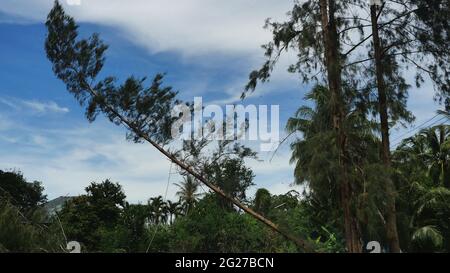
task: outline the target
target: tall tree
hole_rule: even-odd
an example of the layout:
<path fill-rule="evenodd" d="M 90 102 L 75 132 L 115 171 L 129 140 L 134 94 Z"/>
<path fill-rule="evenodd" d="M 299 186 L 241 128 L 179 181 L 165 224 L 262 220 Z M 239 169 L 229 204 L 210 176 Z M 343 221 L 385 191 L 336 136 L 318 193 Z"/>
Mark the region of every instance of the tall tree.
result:
<path fill-rule="evenodd" d="M 27 182 L 23 175 L 19 172 L 4 172 L 0 170 L 0 200 L 5 200 L 22 210 L 27 211 L 31 209 L 34 209 L 46 202 L 47 198 L 43 193 L 44 189 L 41 182 L 36 181 L 31 183 Z"/>
<path fill-rule="evenodd" d="M 255 194 L 255 197 L 253 201 L 253 205 L 255 210 L 263 215 L 267 215 L 270 210 L 272 205 L 270 192 L 266 189 L 262 188 L 263 189 L 258 189 Z"/>
<path fill-rule="evenodd" d="M 176 217 L 180 215 L 181 211 L 180 203 L 171 201 L 172 200 L 168 200 L 167 203 L 167 211 L 169 215 L 169 223 L 172 224 Z"/>
<path fill-rule="evenodd" d="M 148 204 L 150 218 L 156 226 L 162 223 L 166 223 L 168 215 L 167 206 L 162 196 L 157 196 L 159 197 L 154 197 L 149 199 Z"/>
<path fill-rule="evenodd" d="M 181 183 L 175 183 L 175 184 L 179 189 L 176 194 L 178 196 L 186 214 L 190 212 L 195 204 L 196 204 L 198 200 L 202 193 L 198 193 L 199 189 L 199 185 L 198 182 L 196 182 L 194 178 L 190 176 L 185 176 L 183 182 Z"/>
<path fill-rule="evenodd" d="M 117 222 L 120 216 L 121 210 L 125 205 L 125 201 L 126 197 L 120 184 L 111 182 L 109 179 L 107 179 L 101 183 L 97 183 L 93 182 L 85 189 L 87 194 L 88 200 L 90 206 L 95 207 L 97 216 L 99 217 L 101 221 L 107 224 L 112 224 Z"/>
<path fill-rule="evenodd" d="M 378 92 L 378 102 L 382 143 L 382 158 L 387 170 L 391 169 L 389 130 L 389 112 L 393 113 L 396 109 L 388 102 L 389 89 L 385 79 L 400 74 L 399 61 L 409 63 L 418 70 L 416 78 L 418 84 L 424 80 L 421 73 L 425 71 L 436 84 L 440 92 L 439 97 L 444 99 L 448 96 L 449 88 L 448 64 L 449 56 L 446 49 L 450 43 L 442 38 L 443 31 L 442 27 L 448 24 L 448 16 L 446 23 L 445 16 L 438 15 L 443 12 L 440 7 L 446 4 L 436 0 L 431 6 L 424 1 L 418 1 L 379 1 L 370 6 L 372 33 L 368 37 L 372 36 L 373 46 L 373 52 L 372 57 L 375 68 L 376 84 Z M 392 180 L 388 179 L 385 183 L 387 195 L 386 230 L 391 252 L 400 252 L 400 248 L 397 229 L 395 201 L 396 190 Z M 425 12 L 438 19 L 431 20 L 423 16 Z M 434 60 L 430 63 L 424 60 L 428 59 Z M 404 81 L 400 75 L 399 80 Z M 385 21 L 380 23 L 379 20 Z"/>
<path fill-rule="evenodd" d="M 124 226 L 128 233 L 126 237 L 126 244 L 128 252 L 135 252 L 142 249 L 142 244 L 145 240 L 146 230 L 146 225 L 148 218 L 148 208 L 146 205 L 138 204 L 130 204 L 126 203 L 124 208 L 122 212 L 121 220 L 121 224 Z"/>
<path fill-rule="evenodd" d="M 67 202 L 60 213 L 58 214 L 68 238 L 72 240 L 76 240 L 83 244 L 90 250 L 99 250 L 103 231 L 114 229 L 121 219 L 121 213 L 125 204 L 125 195 L 121 186 L 117 183 L 113 183 L 106 179 L 103 183 L 98 183 L 93 182 L 90 186 L 86 187 L 86 194 L 77 197 Z"/>
<path fill-rule="evenodd" d="M 242 201 L 246 201 L 246 192 L 248 188 L 252 185 L 254 185 L 253 180 L 254 176 L 253 171 L 244 165 L 244 160 L 235 158 L 224 158 L 218 161 L 214 161 L 205 168 L 205 173 L 212 181 L 216 181 L 217 185 L 227 193 L 237 199 Z M 225 200 L 227 204 L 232 205 L 231 203 Z"/>
<path fill-rule="evenodd" d="M 323 209 L 327 208 L 329 215 L 339 215 L 339 185 L 336 178 L 341 175 L 337 154 L 336 143 L 337 139 L 330 119 L 330 93 L 328 89 L 318 85 L 311 92 L 306 95 L 306 99 L 314 102 L 314 107 L 303 106 L 299 108 L 295 116 L 289 119 L 287 125 L 288 132 L 300 136 L 291 144 L 292 152 L 291 162 L 295 164 L 295 177 L 297 183 L 308 186 L 308 196 L 317 208 Z M 349 160 L 352 164 L 352 168 L 349 172 L 349 180 L 352 186 L 352 211 L 355 215 L 355 225 L 361 234 L 361 238 L 367 241 L 382 238 L 376 230 L 376 226 L 382 224 L 378 211 L 383 209 L 380 200 L 384 200 L 384 191 L 378 186 L 381 180 L 385 178 L 384 169 L 379 163 L 380 158 L 378 151 L 380 144 L 373 132 L 376 127 L 376 123 L 366 119 L 364 112 L 357 108 L 358 102 L 352 94 L 346 94 L 346 100 L 345 115 L 347 122 L 350 126 L 347 130 L 349 149 Z M 341 227 L 342 223 L 341 219 L 328 219 L 337 222 L 336 227 Z"/>
<path fill-rule="evenodd" d="M 385 77 L 383 58 L 383 50 L 379 34 L 378 21 L 379 16 L 377 4 L 373 4 L 370 8 L 374 53 L 376 72 L 375 71 L 378 93 L 378 102 L 379 110 L 382 145 L 382 158 L 383 162 L 386 167 L 386 170 L 390 171 L 391 164 L 390 153 L 389 124 L 387 94 L 387 90 L 384 77 Z M 390 249 L 392 252 L 399 253 L 400 251 L 400 244 L 398 236 L 395 198 L 395 187 L 392 180 L 388 179 L 385 183 L 387 196 L 386 197 L 387 208 L 386 227 L 386 231 Z"/>
<path fill-rule="evenodd" d="M 299 72 L 306 83 L 313 80 L 327 85 L 331 98 L 330 117 L 336 138 L 335 144 L 339 152 L 336 155 L 341 175 L 336 177 L 340 190 L 340 203 L 343 211 L 345 226 L 345 234 L 348 251 L 353 252 L 362 252 L 359 230 L 356 224 L 355 216 L 351 209 L 352 187 L 349 180 L 348 144 L 347 139 L 343 95 L 343 79 L 344 73 L 343 69 L 346 58 L 342 51 L 341 43 L 342 39 L 339 35 L 338 29 L 348 24 L 347 20 L 342 19 L 352 3 L 347 1 L 322 0 L 312 1 L 296 2 L 291 12 L 289 20 L 283 23 L 267 22 L 267 27 L 271 27 L 273 32 L 273 41 L 264 46 L 266 50 L 265 54 L 268 59 L 260 70 L 254 71 L 250 74 L 250 80 L 245 91 L 253 91 L 259 81 L 267 81 L 270 77 L 272 71 L 282 53 L 290 47 L 297 51 L 298 61 L 289 68 L 289 72 Z M 320 73 L 323 77 L 317 78 Z"/>
<path fill-rule="evenodd" d="M 338 139 L 336 144 L 340 151 L 341 173 L 341 201 L 345 218 L 351 219 L 347 205 L 352 186 L 348 187 L 348 154 L 346 131 L 346 121 L 343 114 L 343 93 L 342 86 L 349 82 L 355 83 L 360 91 L 356 96 L 367 98 L 364 107 L 380 115 L 381 127 L 383 161 L 388 172 L 390 167 L 389 126 L 401 119 L 409 122 L 413 119 L 406 109 L 407 85 L 400 72 L 411 66 L 416 69 L 416 84 L 420 85 L 424 80 L 423 74 L 428 74 L 439 90 L 436 97 L 441 101 L 448 103 L 449 85 L 448 23 L 448 4 L 443 1 L 390 1 L 379 10 L 376 6 L 369 7 L 368 1 L 353 0 L 349 1 L 319 0 L 321 1 L 297 1 L 289 15 L 290 19 L 283 23 L 268 22 L 267 26 L 272 28 L 274 40 L 265 46 L 267 60 L 261 69 L 251 73 L 247 91 L 255 89 L 257 82 L 268 80 L 275 65 L 283 52 L 290 48 L 297 50 L 298 61 L 289 68 L 289 72 L 299 72 L 306 82 L 313 80 L 324 81 L 330 90 L 333 104 L 331 110 L 333 123 Z M 387 193 L 387 231 L 392 252 L 400 251 L 395 224 L 395 188 L 393 183 L 388 179 L 382 183 Z M 347 220 L 347 239 L 352 241 L 352 228 Z M 374 102 L 371 94 L 374 88 L 378 89 L 378 95 Z M 374 72 L 365 65 L 367 61 L 374 62 Z M 362 16 L 370 8 L 371 21 Z M 372 27 L 372 31 L 368 36 L 365 30 Z M 317 77 L 323 72 L 327 73 L 322 79 Z M 360 58 L 361 54 L 368 52 L 369 56 Z M 371 75 L 376 77 L 375 84 L 371 79 Z M 357 245 L 350 242 L 349 249 Z M 425 14 L 434 14 L 431 18 Z M 361 33 L 361 39 L 355 33 Z"/>

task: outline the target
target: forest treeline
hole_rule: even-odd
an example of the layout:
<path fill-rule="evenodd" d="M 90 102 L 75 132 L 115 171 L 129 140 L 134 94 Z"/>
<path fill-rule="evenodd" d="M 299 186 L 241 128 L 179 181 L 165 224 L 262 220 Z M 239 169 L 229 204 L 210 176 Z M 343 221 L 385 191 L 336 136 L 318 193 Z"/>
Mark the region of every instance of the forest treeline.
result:
<path fill-rule="evenodd" d="M 66 252 L 67 241 L 77 241 L 81 243 L 83 252 L 151 252 L 259 252 L 263 253 L 282 252 L 302 252 L 295 243 L 291 242 L 231 205 L 218 195 L 202 190 L 200 184 L 189 176 L 175 184 L 178 200 L 166 200 L 161 196 L 151 197 L 145 204 L 129 204 L 126 200 L 126 195 L 120 184 L 108 180 L 98 183 L 93 182 L 85 189 L 85 193 L 66 202 L 60 211 L 50 216 L 43 206 L 47 200 L 42 183 L 36 182 L 28 183 L 20 172 L 6 172 L 0 171 L 0 252 Z M 450 125 L 439 125 L 424 130 L 403 142 L 393 153 L 394 180 L 398 188 L 397 207 L 399 236 L 403 252 L 450 252 L 450 184 L 445 176 L 449 174 L 450 164 L 444 160 L 450 149 Z M 295 171 L 301 175 L 301 170 L 311 169 L 312 188 L 301 193 L 294 191 L 276 196 L 265 189 L 257 189 L 255 196 L 248 197 L 244 194 L 253 184 L 253 176 L 238 175 L 240 182 L 228 188 L 249 206 L 299 237 L 306 238 L 319 252 L 346 252 L 341 208 L 337 205 L 338 197 L 332 181 L 322 180 L 324 176 L 324 159 L 330 151 L 327 147 L 314 146 L 322 150 L 311 155 L 297 152 L 296 147 L 306 145 L 305 141 L 316 140 L 302 140 L 293 145 L 293 159 L 299 159 Z M 356 203 L 364 242 L 377 241 L 386 246 L 386 240 L 382 213 L 378 204 L 383 203 L 384 193 L 377 187 L 378 179 L 382 179 L 382 174 L 378 173 L 377 166 L 372 166 L 366 170 L 374 173 L 375 180 L 369 179 L 371 174 L 360 177 L 364 188 Z M 377 143 L 372 140 L 367 145 L 373 145 L 370 157 L 378 158 Z M 234 177 L 224 176 L 221 182 L 229 185 L 236 181 Z M 245 166 L 239 164 L 219 172 L 228 172 Z M 233 166 L 231 162 L 223 162 L 225 166 Z M 297 175 L 299 181 L 305 178 Z M 307 157 L 303 162 L 299 157 Z"/>
<path fill-rule="evenodd" d="M 68 15 L 57 1 L 47 17 L 45 50 L 56 77 L 66 84 L 67 89 L 85 109 L 87 119 L 92 122 L 100 115 L 127 129 L 127 138 L 136 142 L 147 142 L 168 158 L 189 182 L 213 190 L 188 203 L 180 197 L 181 213 L 169 213 L 167 209 L 173 205 L 157 197 L 143 205 L 128 205 L 119 185 L 107 181 L 87 187 L 85 196 L 78 197 L 66 205 L 58 218 L 59 228 L 68 239 L 79 239 L 89 251 L 148 251 L 225 252 L 362 252 L 369 241 L 378 241 L 385 252 L 449 252 L 450 201 L 450 152 L 448 119 L 450 107 L 450 49 L 449 26 L 450 6 L 447 0 L 368 1 L 362 0 L 296 0 L 285 21 L 267 20 L 266 27 L 273 35 L 272 40 L 263 46 L 265 60 L 260 68 L 250 73 L 248 83 L 242 95 L 243 100 L 260 85 L 269 80 L 282 55 L 295 53 L 288 71 L 299 76 L 309 90 L 297 112 L 287 122 L 286 129 L 290 137 L 295 183 L 305 186 L 305 192 L 274 195 L 261 188 L 252 199 L 245 194 L 254 183 L 254 173 L 245 164 L 245 158 L 255 158 L 257 154 L 236 140 L 214 142 L 204 139 L 184 141 L 181 150 L 171 150 L 171 127 L 178 119 L 169 115 L 174 106 L 181 103 L 192 106 L 191 102 L 180 102 L 177 92 L 163 83 L 164 75 L 158 74 L 153 79 L 130 77 L 121 83 L 116 77 L 101 73 L 106 61 L 107 46 L 96 33 L 87 38 L 80 37 L 75 19 Z M 403 140 L 391 138 L 392 129 L 412 124 L 415 118 L 408 106 L 408 94 L 413 84 L 424 92 L 434 92 L 439 108 L 434 121 L 411 137 Z M 17 208 L 5 204 L 6 214 L 14 216 Z M 4 250 L 15 250 L 7 244 L 2 242 Z"/>

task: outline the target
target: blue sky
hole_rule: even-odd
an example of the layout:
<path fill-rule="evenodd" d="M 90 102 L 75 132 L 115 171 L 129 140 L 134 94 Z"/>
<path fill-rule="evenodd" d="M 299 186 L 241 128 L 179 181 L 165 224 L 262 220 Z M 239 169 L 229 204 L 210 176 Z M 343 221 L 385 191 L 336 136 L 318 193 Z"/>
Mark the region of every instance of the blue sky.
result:
<path fill-rule="evenodd" d="M 149 197 L 164 194 L 168 176 L 169 163 L 148 145 L 140 145 L 126 142 L 124 138 L 125 131 L 100 118 L 94 124 L 89 124 L 84 117 L 84 111 L 65 89 L 64 85 L 54 77 L 43 48 L 45 37 L 45 17 L 52 4 L 53 0 L 1 0 L 0 12 L 0 169 L 20 169 L 28 179 L 42 181 L 50 198 L 59 196 L 80 194 L 90 182 L 109 178 L 122 184 L 130 201 L 135 202 L 145 202 Z M 194 0 L 176 2 L 157 0 L 146 1 L 142 0 L 120 1 L 116 0 L 83 0 L 80 7 L 67 6 L 67 11 L 80 21 L 82 35 L 98 31 L 109 46 L 104 73 L 122 79 L 130 75 L 151 77 L 158 72 L 167 72 L 165 83 L 180 91 L 181 99 L 192 101 L 194 96 L 202 96 L 205 102 L 228 103 L 237 102 L 250 71 L 262 63 L 262 51 L 259 46 L 270 39 L 270 34 L 262 29 L 265 17 L 283 18 L 292 1 L 260 0 L 236 0 L 228 1 Z M 284 71 L 294 55 L 289 55 L 282 59 L 271 82 L 257 89 L 255 93 L 245 104 L 279 104 L 282 128 L 287 118 L 303 103 L 301 99 L 308 88 L 294 76 Z M 270 161 L 271 154 L 260 154 L 262 162 L 248 162 L 256 174 L 256 187 L 266 187 L 275 193 L 283 193 L 290 189 L 293 168 L 288 164 L 289 152 L 287 145 Z M 421 90 L 412 89 L 409 105 L 417 117 L 417 124 L 433 116 L 438 107 L 432 100 L 433 92 L 427 83 Z M 176 188 L 171 184 L 168 197 L 172 199 Z M 179 177 L 173 175 L 171 183 L 178 182 Z M 404 131 L 393 131 L 394 137 Z"/>

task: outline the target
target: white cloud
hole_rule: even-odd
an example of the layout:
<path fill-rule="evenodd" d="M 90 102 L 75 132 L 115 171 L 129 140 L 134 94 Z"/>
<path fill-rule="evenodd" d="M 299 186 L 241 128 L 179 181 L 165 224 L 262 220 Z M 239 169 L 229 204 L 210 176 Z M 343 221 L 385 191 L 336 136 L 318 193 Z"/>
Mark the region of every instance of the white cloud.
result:
<path fill-rule="evenodd" d="M 14 128 L 9 130 L 7 138 L 0 138 L 0 149 L 6 152 L 0 154 L 0 169 L 20 169 L 28 179 L 42 181 L 50 198 L 61 196 L 83 194 L 86 186 L 93 181 L 99 182 L 108 178 L 122 185 L 130 202 L 145 202 L 150 197 L 161 195 L 165 195 L 169 174 L 170 162 L 164 158 L 161 154 L 148 144 L 136 144 L 125 141 L 123 130 L 116 128 L 111 124 L 101 119 L 93 124 L 74 125 L 67 129 L 59 129 L 43 124 L 37 126 L 17 124 Z M 264 187 L 277 193 L 284 193 L 292 189 L 289 185 L 293 182 L 292 173 L 292 167 L 287 163 L 288 155 L 283 152 L 271 162 L 267 160 L 263 162 L 249 161 L 249 165 L 254 171 L 256 175 L 255 181 L 257 185 L 249 190 L 248 194 L 252 197 L 257 188 Z M 167 199 L 175 199 L 177 188 L 173 183 L 179 182 L 182 178 L 174 173 L 170 178 Z"/>
<path fill-rule="evenodd" d="M 52 101 L 47 102 L 31 101 L 27 101 L 26 100 L 22 101 L 23 104 L 31 109 L 40 113 L 52 112 L 57 113 L 68 113 L 69 109 L 68 108 L 59 106 L 58 104 Z"/>
<path fill-rule="evenodd" d="M 0 98 L 0 103 L 5 105 L 15 110 L 21 110 L 24 108 L 40 114 L 49 113 L 68 113 L 69 111 L 68 107 L 63 107 L 59 106 L 56 102 L 52 101 L 43 102 L 35 100 L 24 100 L 16 98 Z"/>
<path fill-rule="evenodd" d="M 235 52 L 245 53 L 252 52 L 259 52 L 259 46 L 269 40 L 270 33 L 262 28 L 267 17 L 283 18 L 292 5 L 293 1 L 263 0 L 230 0 L 226 1 L 218 0 L 180 0 L 176 1 L 158 0 L 84 0 L 80 6 L 66 6 L 68 12 L 81 22 L 96 23 L 119 28 L 124 36 L 154 52 L 161 51 L 175 51 L 189 55 L 200 55 L 217 51 L 228 54 Z M 53 0 L 2 0 L 1 11 L 10 14 L 40 21 L 45 20 L 46 16 L 52 5 Z"/>
<path fill-rule="evenodd" d="M 4 98 L 0 98 L 0 103 L 5 105 L 9 107 L 17 110 L 19 108 L 18 105 L 10 100 Z"/>
<path fill-rule="evenodd" d="M 169 162 L 163 158 L 160 154 L 149 145 L 136 144 L 127 142 L 122 131 L 98 125 L 87 125 L 80 128 L 74 128 L 67 130 L 48 130 L 28 127 L 24 130 L 18 130 L 14 134 L 26 136 L 13 143 L 8 142 L 3 146 L 0 138 L 0 147 L 15 151 L 0 154 L 0 169 L 20 169 L 29 180 L 38 180 L 43 182 L 47 192 L 51 198 L 59 196 L 82 194 L 86 186 L 93 181 L 99 182 L 108 178 L 123 185 L 125 191 L 130 201 L 135 202 L 140 201 L 145 202 L 150 196 L 163 195 L 166 186 L 169 167 Z M 172 184 L 168 197 L 173 197 L 175 190 Z M 179 181 L 173 180 L 171 184 Z M 31 141 L 25 141 L 28 137 Z"/>
<path fill-rule="evenodd" d="M 408 108 L 416 118 L 415 122 L 406 128 L 398 126 L 391 131 L 391 143 L 393 147 L 397 146 L 402 140 L 412 136 L 417 133 L 423 128 L 439 124 L 435 122 L 439 122 L 442 123 L 441 117 L 435 117 L 438 109 L 443 109 L 443 106 L 434 100 L 436 92 L 430 79 L 426 77 L 426 82 L 418 89 L 414 84 L 414 70 L 412 70 L 407 72 L 406 76 L 405 76 L 408 82 L 413 85 L 409 91 Z"/>
<path fill-rule="evenodd" d="M 259 97 L 263 97 L 267 95 L 278 94 L 289 92 L 292 92 L 289 94 L 300 99 L 306 93 L 308 86 L 302 82 L 298 74 L 290 73 L 287 71 L 290 65 L 294 64 L 296 61 L 296 56 L 294 51 L 290 51 L 280 56 L 277 64 L 271 74 L 269 81 L 257 85 L 255 92 L 247 92 L 246 101 L 253 98 Z M 238 78 L 226 85 L 225 85 L 223 93 L 226 97 L 206 102 L 209 104 L 217 104 L 221 105 L 245 103 L 246 102 L 242 102 L 241 95 L 244 90 L 244 88 L 248 82 L 248 76 L 250 72 L 255 69 L 258 69 L 262 66 L 263 62 L 260 58 L 252 58 L 256 60 L 247 70 L 243 69 L 242 75 Z M 299 92 L 296 94 L 292 94 L 293 89 Z"/>

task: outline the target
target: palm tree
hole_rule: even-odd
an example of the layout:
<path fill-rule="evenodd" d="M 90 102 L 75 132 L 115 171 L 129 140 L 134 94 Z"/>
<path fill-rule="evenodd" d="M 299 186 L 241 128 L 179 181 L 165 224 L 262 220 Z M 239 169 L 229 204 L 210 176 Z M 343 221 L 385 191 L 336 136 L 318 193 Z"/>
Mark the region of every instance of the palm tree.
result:
<path fill-rule="evenodd" d="M 167 209 L 169 216 L 169 223 L 172 225 L 175 218 L 181 214 L 182 209 L 179 202 L 173 202 L 169 200 L 167 202 Z"/>
<path fill-rule="evenodd" d="M 174 183 L 179 189 L 179 190 L 176 194 L 179 198 L 185 212 L 185 214 L 187 214 L 197 202 L 199 198 L 202 194 L 198 192 L 199 188 L 199 184 L 198 182 L 194 180 L 194 178 L 190 176 L 185 176 L 183 182 L 179 183 Z"/>
<path fill-rule="evenodd" d="M 158 224 L 166 222 L 168 214 L 167 205 L 164 201 L 162 196 L 157 196 L 159 197 L 150 198 L 148 202 L 149 211 L 151 220 L 154 224 L 158 225 Z"/>
<path fill-rule="evenodd" d="M 306 95 L 305 99 L 314 101 L 316 107 L 312 108 L 307 106 L 303 106 L 298 109 L 295 115 L 288 120 L 286 128 L 289 134 L 300 133 L 302 137 L 294 141 L 291 145 L 292 152 L 291 163 L 295 163 L 295 168 L 294 172 L 297 184 L 308 183 L 312 190 L 316 189 L 317 184 L 325 180 L 320 178 L 316 179 L 311 176 L 315 173 L 330 177 L 330 179 L 324 179 L 329 182 L 334 181 L 332 171 L 336 170 L 337 166 L 331 166 L 335 157 L 336 149 L 334 149 L 334 137 L 332 129 L 328 90 L 320 86 L 316 86 L 310 93 Z M 321 167 L 324 172 L 316 171 L 312 169 L 319 160 L 315 160 L 316 157 L 322 157 L 322 156 L 330 159 L 322 162 Z M 323 156 L 323 153 L 330 153 L 326 156 Z"/>
<path fill-rule="evenodd" d="M 333 122 L 331 112 L 330 93 L 327 88 L 320 86 L 316 86 L 311 92 L 306 95 L 305 99 L 314 102 L 314 107 L 303 106 L 298 109 L 295 115 L 288 120 L 286 128 L 288 133 L 300 135 L 291 145 L 292 152 L 291 163 L 295 164 L 294 172 L 297 184 L 307 184 L 316 194 L 323 193 L 329 194 L 333 192 L 336 198 L 337 188 L 336 182 L 341 174 L 337 160 L 336 135 L 333 129 Z M 370 163 L 377 163 L 380 158 L 377 158 L 379 141 L 373 133 L 377 123 L 369 121 L 363 113 L 357 109 L 349 109 L 354 107 L 350 101 L 346 111 L 346 134 L 348 135 L 347 144 L 348 153 L 346 156 L 347 164 L 351 167 L 360 171 L 361 167 Z M 328 194 L 325 198 L 331 198 Z"/>
<path fill-rule="evenodd" d="M 366 187 L 366 185 L 381 185 L 385 179 L 382 174 L 389 173 L 379 164 L 379 141 L 373 133 L 377 127 L 376 123 L 367 119 L 364 109 L 360 109 L 358 103 L 349 97 L 344 109 L 345 115 L 344 129 L 347 136 L 345 140 L 346 154 L 341 157 L 337 143 L 339 139 L 333 125 L 332 109 L 333 105 L 330 98 L 330 92 L 326 87 L 317 86 L 304 98 L 314 103 L 314 107 L 303 106 L 299 108 L 294 117 L 288 119 L 287 128 L 288 133 L 300 136 L 291 145 L 292 152 L 291 161 L 295 166 L 294 173 L 297 184 L 306 184 L 312 197 L 320 203 L 336 209 L 328 212 L 334 215 L 342 215 L 344 220 L 344 232 L 348 251 L 361 251 L 361 245 L 363 229 L 379 226 L 380 217 L 375 212 L 380 210 L 383 203 L 374 197 L 379 196 L 381 187 Z M 341 176 L 346 175 L 345 183 Z M 342 165 L 340 157 L 344 162 Z"/>
<path fill-rule="evenodd" d="M 412 243 L 413 251 L 429 252 L 440 251 L 444 246 L 447 251 L 450 247 L 450 241 L 449 237 L 450 233 L 450 227 L 448 221 L 450 218 L 450 190 L 443 187 L 429 187 L 422 185 L 419 183 L 412 183 L 411 188 L 414 193 L 415 201 L 413 201 L 414 209 L 414 213 L 411 221 L 411 225 L 413 229 L 413 234 L 411 239 Z"/>
<path fill-rule="evenodd" d="M 419 134 L 404 141 L 399 148 L 400 151 L 409 155 L 409 157 L 414 158 L 422 164 L 428 169 L 428 174 L 436 186 L 443 186 L 450 190 L 450 125 L 439 125 L 434 127 L 422 130 Z"/>
<path fill-rule="evenodd" d="M 404 194 L 410 204 L 412 217 L 409 221 L 412 232 L 411 237 L 411 245 L 413 251 L 424 251 L 428 252 L 446 250 L 450 249 L 450 227 L 448 223 L 450 215 L 450 125 L 438 125 L 421 131 L 416 135 L 403 141 L 395 152 L 399 173 L 406 183 L 406 190 Z"/>

